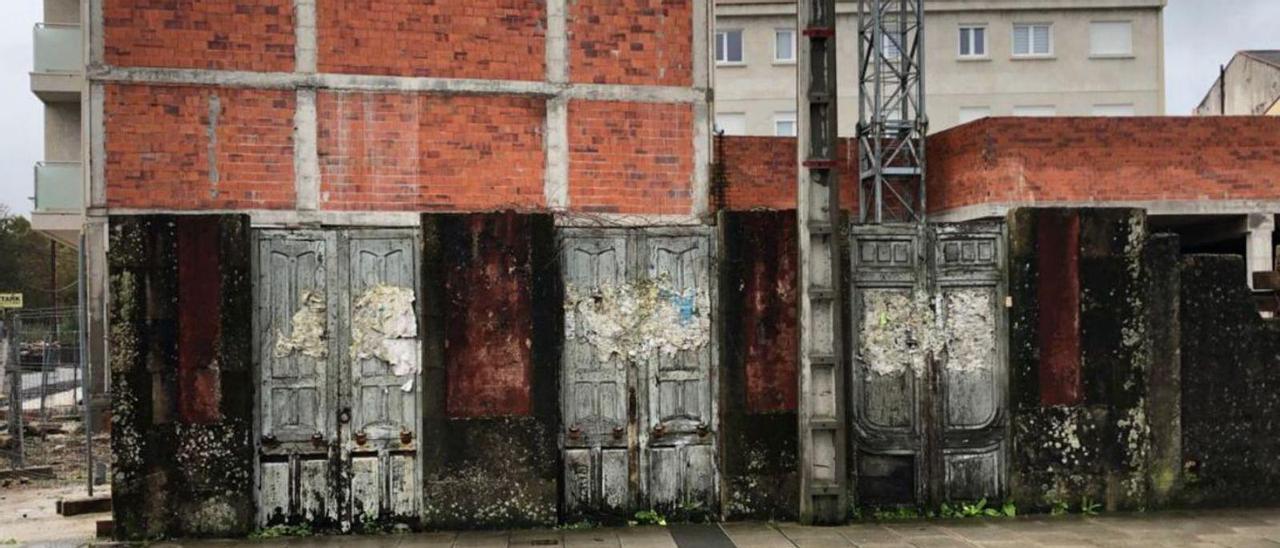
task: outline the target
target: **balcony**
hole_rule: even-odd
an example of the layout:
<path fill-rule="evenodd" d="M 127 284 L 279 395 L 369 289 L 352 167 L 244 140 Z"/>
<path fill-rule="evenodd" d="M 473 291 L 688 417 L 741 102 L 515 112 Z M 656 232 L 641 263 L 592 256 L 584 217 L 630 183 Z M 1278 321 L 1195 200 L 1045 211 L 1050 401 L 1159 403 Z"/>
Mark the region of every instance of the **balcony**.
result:
<path fill-rule="evenodd" d="M 83 83 L 84 57 L 81 25 L 69 24 L 36 23 L 33 33 L 33 70 L 31 74 L 32 91 L 45 102 L 59 102 L 78 101 Z"/>
<path fill-rule="evenodd" d="M 55 239 L 71 245 L 76 245 L 83 221 L 83 186 L 82 165 L 78 162 L 40 162 L 35 165 L 35 196 L 31 222 L 33 229 L 47 234 Z"/>

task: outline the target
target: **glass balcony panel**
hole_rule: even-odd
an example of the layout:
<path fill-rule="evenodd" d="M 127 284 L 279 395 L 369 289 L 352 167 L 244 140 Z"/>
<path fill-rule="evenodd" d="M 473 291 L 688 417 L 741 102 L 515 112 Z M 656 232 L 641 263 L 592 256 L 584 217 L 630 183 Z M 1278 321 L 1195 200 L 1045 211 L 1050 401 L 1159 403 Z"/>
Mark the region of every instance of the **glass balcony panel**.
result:
<path fill-rule="evenodd" d="M 40 162 L 35 165 L 35 211 L 40 213 L 53 212 L 80 212 L 83 208 L 83 184 L 81 166 L 80 162 Z"/>
<path fill-rule="evenodd" d="M 83 71 L 83 57 L 81 29 L 79 25 L 38 23 L 34 27 L 34 73 L 75 73 Z"/>

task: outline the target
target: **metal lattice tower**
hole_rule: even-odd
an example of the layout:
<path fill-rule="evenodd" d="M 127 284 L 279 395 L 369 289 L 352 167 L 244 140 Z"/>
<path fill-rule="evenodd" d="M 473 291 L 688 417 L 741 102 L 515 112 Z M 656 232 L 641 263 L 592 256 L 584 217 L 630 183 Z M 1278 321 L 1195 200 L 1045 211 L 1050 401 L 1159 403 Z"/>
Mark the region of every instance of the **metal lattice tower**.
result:
<path fill-rule="evenodd" d="M 923 0 L 859 0 L 859 90 L 860 96 L 858 132 L 860 159 L 859 217 L 861 223 L 908 222 L 923 222 L 925 215 L 925 136 L 927 132 L 927 118 L 925 114 Z"/>

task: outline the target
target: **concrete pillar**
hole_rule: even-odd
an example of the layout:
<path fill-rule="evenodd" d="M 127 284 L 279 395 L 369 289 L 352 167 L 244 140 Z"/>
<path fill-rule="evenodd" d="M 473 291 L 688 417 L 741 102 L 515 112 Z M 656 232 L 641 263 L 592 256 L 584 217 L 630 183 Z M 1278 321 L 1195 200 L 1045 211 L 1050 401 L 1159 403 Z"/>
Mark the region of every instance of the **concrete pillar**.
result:
<path fill-rule="evenodd" d="M 1246 257 L 1248 284 L 1253 287 L 1253 272 L 1273 271 L 1275 269 L 1273 239 L 1273 234 L 1275 227 L 1275 218 L 1273 214 L 1250 214 L 1247 219 L 1247 230 Z"/>

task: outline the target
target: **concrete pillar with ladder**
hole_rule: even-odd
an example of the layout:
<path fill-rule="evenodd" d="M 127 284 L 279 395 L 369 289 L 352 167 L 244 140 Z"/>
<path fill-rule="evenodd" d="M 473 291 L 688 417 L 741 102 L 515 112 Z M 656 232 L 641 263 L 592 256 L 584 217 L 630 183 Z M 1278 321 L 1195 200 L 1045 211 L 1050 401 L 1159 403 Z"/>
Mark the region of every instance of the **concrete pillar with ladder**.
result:
<path fill-rule="evenodd" d="M 799 272 L 799 378 L 800 516 L 802 523 L 841 523 L 847 519 L 846 429 L 845 424 L 842 307 L 839 184 L 836 160 L 837 136 L 835 0 L 800 0 L 798 7 L 798 104 L 798 178 L 797 211 L 800 265 Z"/>

